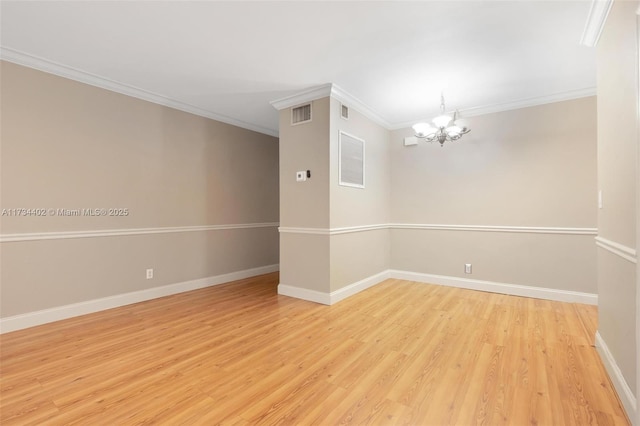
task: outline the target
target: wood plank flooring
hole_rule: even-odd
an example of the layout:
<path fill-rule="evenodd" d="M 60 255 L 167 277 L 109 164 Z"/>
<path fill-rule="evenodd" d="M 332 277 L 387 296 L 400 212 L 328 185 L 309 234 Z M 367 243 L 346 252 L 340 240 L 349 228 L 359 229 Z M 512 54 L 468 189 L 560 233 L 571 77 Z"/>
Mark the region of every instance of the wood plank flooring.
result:
<path fill-rule="evenodd" d="M 343 424 L 476 425 L 625 425 L 629 424 L 592 343 L 598 316 L 595 307 L 502 295 L 395 280 L 387 281 L 330 307 L 276 295 L 278 274 L 270 274 L 0 335 L 0 422 L 3 426 L 37 424 L 57 425 L 210 424 L 246 425 L 250 424 L 333 425 Z"/>

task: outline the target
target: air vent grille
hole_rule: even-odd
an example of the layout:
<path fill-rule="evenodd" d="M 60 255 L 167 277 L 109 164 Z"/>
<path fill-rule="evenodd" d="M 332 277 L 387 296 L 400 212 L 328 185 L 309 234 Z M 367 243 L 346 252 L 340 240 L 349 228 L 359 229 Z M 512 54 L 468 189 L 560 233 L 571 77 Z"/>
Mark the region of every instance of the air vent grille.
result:
<path fill-rule="evenodd" d="M 311 104 L 302 105 L 297 107 L 292 108 L 291 113 L 291 124 L 299 124 L 311 121 Z"/>
<path fill-rule="evenodd" d="M 348 119 L 349 117 L 349 108 L 346 106 L 345 105 L 341 105 L 341 117 L 344 119 Z"/>
<path fill-rule="evenodd" d="M 364 188 L 365 171 L 365 141 L 361 139 L 340 131 L 339 150 L 339 185 L 360 188 Z"/>

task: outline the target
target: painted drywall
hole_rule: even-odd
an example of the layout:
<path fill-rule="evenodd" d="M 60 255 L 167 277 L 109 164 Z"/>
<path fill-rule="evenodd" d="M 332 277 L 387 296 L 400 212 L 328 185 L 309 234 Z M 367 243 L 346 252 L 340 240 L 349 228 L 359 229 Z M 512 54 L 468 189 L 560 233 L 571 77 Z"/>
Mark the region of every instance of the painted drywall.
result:
<path fill-rule="evenodd" d="M 330 224 L 332 229 L 357 226 L 375 225 L 388 223 L 390 218 L 390 186 L 389 131 L 369 119 L 353 108 L 349 108 L 348 120 L 341 117 L 342 105 L 337 99 L 331 98 L 330 146 L 331 150 L 330 179 Z M 332 235 L 330 239 L 331 261 L 330 291 L 335 291 L 389 269 L 390 265 L 390 249 L 389 230 L 374 229 L 358 232 Z M 339 159 L 340 131 L 364 140 L 365 147 L 365 183 L 364 188 L 344 186 L 339 184 Z"/>
<path fill-rule="evenodd" d="M 640 262 L 638 262 L 638 257 L 637 252 L 640 247 L 640 184 L 636 183 L 636 268 L 636 306 L 635 310 L 636 322 L 636 411 L 636 417 L 635 424 L 640 426 Z M 636 12 L 636 18 L 637 54 L 636 58 L 638 63 L 636 67 L 638 74 L 637 81 L 639 85 L 638 89 L 640 92 L 640 4 Z M 640 119 L 638 119 L 637 132 L 637 143 L 636 147 L 637 165 L 636 175 L 640 177 Z M 638 113 L 640 116 L 640 106 Z"/>
<path fill-rule="evenodd" d="M 297 124 L 291 122 L 291 108 L 280 109 L 280 135 L 279 164 L 281 227 L 325 229 L 329 226 L 329 136 L 330 104 L 328 98 L 311 101 L 312 113 L 311 121 Z M 329 280 L 329 235 L 322 235 L 291 233 L 280 233 L 280 283 L 288 286 L 327 293 Z M 311 178 L 301 182 L 296 181 L 296 172 L 310 170 Z"/>
<path fill-rule="evenodd" d="M 529 233 L 433 230 L 393 229 L 391 231 L 392 261 L 393 269 L 444 276 L 455 277 L 509 284 L 595 294 L 595 283 L 596 271 L 595 256 L 596 248 L 591 235 L 573 235 Z M 464 264 L 472 263 L 472 274 L 465 274 Z"/>
<path fill-rule="evenodd" d="M 596 227 L 596 97 L 573 100 L 467 118 L 472 130 L 459 141 L 446 142 L 443 148 L 437 143 L 420 142 L 415 146 L 403 147 L 403 137 L 414 134 L 410 128 L 392 132 L 392 182 L 391 214 L 393 222 L 544 227 Z"/>
<path fill-rule="evenodd" d="M 330 110 L 329 97 L 311 101 L 312 109 L 312 121 L 291 125 L 291 108 L 287 108 L 280 111 L 280 146 L 279 150 L 280 178 L 280 227 L 329 227 L 329 219 L 329 132 Z M 296 182 L 296 171 L 311 171 L 311 178 L 303 182 Z"/>
<path fill-rule="evenodd" d="M 388 229 L 332 234 L 331 229 L 388 223 L 390 191 L 388 144 L 389 131 L 352 109 L 348 121 L 340 117 L 342 104 L 332 96 L 312 101 L 312 122 L 291 125 L 291 107 L 280 110 L 280 161 L 281 225 L 280 256 L 281 284 L 290 287 L 316 291 L 326 295 L 389 269 L 390 250 Z M 341 130 L 365 141 L 365 188 L 354 188 L 339 185 L 339 143 Z M 295 182 L 295 171 L 311 170 L 311 178 L 304 182 Z"/>
<path fill-rule="evenodd" d="M 1 209 L 45 209 L 47 216 L 5 213 L 0 219 L 1 235 L 28 236 L 24 234 L 125 230 L 135 235 L 2 242 L 1 294 L 0 315 L 6 317 L 79 302 L 278 263 L 278 238 L 276 226 L 166 233 L 161 228 L 277 223 L 279 218 L 278 185 L 278 139 L 87 85 L 3 61 L 1 65 Z M 57 209 L 98 209 L 128 209 L 125 216 L 62 216 Z M 136 234 L 138 229 L 160 228 L 158 235 Z M 144 275 L 147 268 L 154 268 L 154 278 L 148 281 Z"/>
<path fill-rule="evenodd" d="M 639 2 L 620 2 L 613 3 L 597 47 L 598 119 L 598 185 L 603 193 L 603 208 L 598 210 L 598 231 L 600 237 L 625 247 L 629 251 L 636 250 L 636 219 L 638 207 L 635 203 L 638 180 L 637 160 L 638 156 L 638 47 L 636 10 Z M 598 251 L 599 333 L 629 389 L 637 396 L 639 391 L 635 373 L 638 366 L 638 354 L 636 348 L 636 321 L 637 311 L 636 264 L 599 246 Z M 622 389 L 617 389 L 631 418 L 635 415 L 629 411 L 629 404 Z"/>
<path fill-rule="evenodd" d="M 342 105 L 336 98 L 331 98 L 331 118 L 330 145 L 331 149 L 330 180 L 330 228 L 337 228 L 388 223 L 390 218 L 391 201 L 390 174 L 390 164 L 389 160 L 390 148 L 389 140 L 390 132 L 386 129 L 372 121 L 353 108 L 349 108 L 349 119 L 340 118 Z M 365 141 L 365 188 L 359 188 L 339 185 L 339 144 L 340 132 L 345 132 Z"/>
<path fill-rule="evenodd" d="M 442 147 L 437 143 L 420 142 L 415 146 L 403 146 L 403 138 L 412 134 L 411 128 L 391 133 L 391 219 L 393 223 L 410 224 L 460 225 L 556 228 L 560 233 L 485 232 L 450 230 L 392 229 L 392 268 L 403 270 L 589 293 L 596 293 L 595 248 L 592 235 L 574 235 L 570 229 L 596 229 L 596 101 L 594 97 L 579 99 L 468 118 L 472 131 L 457 142 L 448 142 Z M 464 263 L 472 263 L 472 275 L 464 274 Z"/>

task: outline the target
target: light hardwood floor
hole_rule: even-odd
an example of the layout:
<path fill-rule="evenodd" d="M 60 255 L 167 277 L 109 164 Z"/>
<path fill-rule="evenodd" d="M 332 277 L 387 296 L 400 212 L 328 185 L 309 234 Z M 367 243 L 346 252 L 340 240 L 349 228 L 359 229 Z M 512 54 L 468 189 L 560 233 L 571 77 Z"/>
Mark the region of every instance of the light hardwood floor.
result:
<path fill-rule="evenodd" d="M 598 318 L 595 307 L 486 293 L 390 279 L 331 307 L 276 295 L 277 274 L 270 274 L 19 331 L 0 336 L 0 424 L 118 425 L 139 424 L 313 424 L 326 425 L 349 424 L 469 425 L 473 424 L 546 425 L 629 424 L 592 344 Z"/>

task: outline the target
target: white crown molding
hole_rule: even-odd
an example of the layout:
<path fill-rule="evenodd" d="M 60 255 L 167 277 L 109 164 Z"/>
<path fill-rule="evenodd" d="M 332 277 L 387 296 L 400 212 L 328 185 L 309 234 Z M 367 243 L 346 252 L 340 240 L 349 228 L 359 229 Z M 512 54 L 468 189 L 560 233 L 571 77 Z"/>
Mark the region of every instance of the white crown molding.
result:
<path fill-rule="evenodd" d="M 333 84 L 331 90 L 331 96 L 345 105 L 357 111 L 372 121 L 387 129 L 391 129 L 392 125 L 379 114 L 357 98 L 353 96 L 337 85 Z"/>
<path fill-rule="evenodd" d="M 78 69 L 16 50 L 0 46 L 0 59 L 20 65 L 35 69 L 100 88 L 119 93 L 146 101 L 218 121 L 256 132 L 276 137 L 279 135 L 277 130 L 246 122 L 222 115 L 142 89 L 112 80 Z"/>
<path fill-rule="evenodd" d="M 609 240 L 600 236 L 595 237 L 597 246 L 606 250 L 632 263 L 637 263 L 637 254 L 636 250 L 621 244 L 614 241 Z"/>
<path fill-rule="evenodd" d="M 636 398 L 628 384 L 607 345 L 600 333 L 597 330 L 595 338 L 595 345 L 601 359 L 626 412 L 628 417 L 633 423 L 637 410 L 637 405 Z"/>
<path fill-rule="evenodd" d="M 587 88 L 574 90 L 542 96 L 513 101 L 504 103 L 488 105 L 463 109 L 459 110 L 460 115 L 464 117 L 470 117 L 525 108 L 587 97 L 596 96 L 596 87 Z M 409 128 L 419 120 L 414 120 L 410 122 L 399 123 L 393 125 L 388 129 L 395 130 Z"/>
<path fill-rule="evenodd" d="M 613 3 L 613 0 L 592 0 L 590 9 L 580 42 L 580 44 L 589 47 L 595 47 L 597 44 L 600 36 Z"/>
<path fill-rule="evenodd" d="M 335 84 L 331 83 L 313 87 L 292 95 L 270 102 L 273 107 L 279 110 L 296 106 L 327 97 L 331 97 L 339 101 L 343 104 L 357 111 L 372 121 L 387 129 L 391 128 L 391 124 L 364 103 Z"/>
<path fill-rule="evenodd" d="M 100 230 L 56 232 L 28 233 L 0 234 L 0 243 L 30 241 L 87 238 L 156 234 L 188 232 L 228 230 L 256 228 L 276 227 L 280 224 L 276 223 L 257 223 L 218 225 L 196 226 L 165 227 L 153 228 L 136 228 L 122 229 Z"/>
<path fill-rule="evenodd" d="M 417 120 L 400 123 L 390 123 L 364 103 L 335 84 L 330 83 L 319 86 L 313 87 L 293 95 L 270 102 L 278 110 L 288 108 L 326 97 L 332 97 L 349 107 L 356 110 L 372 121 L 389 130 L 397 130 L 411 127 Z M 593 96 L 596 96 L 596 87 L 585 88 L 509 102 L 458 110 L 462 116 L 469 117 L 530 107 Z"/>
<path fill-rule="evenodd" d="M 270 102 L 273 107 L 279 111 L 283 109 L 288 108 L 330 96 L 332 85 L 330 82 L 319 86 L 315 86 L 304 90 L 295 94 L 278 99 Z"/>
<path fill-rule="evenodd" d="M 503 232 L 508 233 L 525 233 L 548 234 L 579 235 L 597 235 L 597 228 L 543 227 L 496 226 L 472 225 L 454 225 L 432 224 L 390 223 L 388 224 L 377 224 L 347 227 L 327 228 L 283 227 L 278 228 L 280 233 L 310 234 L 321 235 L 335 235 L 375 230 L 388 229 L 438 230 L 453 231 Z"/>
<path fill-rule="evenodd" d="M 239 120 L 219 114 L 142 89 L 98 76 L 94 74 L 16 50 L 0 46 L 0 59 L 49 73 L 97 87 L 182 111 L 278 138 L 279 134 L 277 130 Z M 329 83 L 304 90 L 296 94 L 269 102 L 278 110 L 287 108 L 329 96 L 354 109 L 372 121 L 389 130 L 393 130 L 411 127 L 416 121 L 401 123 L 391 123 L 364 103 L 335 84 Z M 471 108 L 460 110 L 461 114 L 468 117 L 510 110 L 590 96 L 594 96 L 596 92 L 595 88 L 586 88 L 552 95 L 499 104 Z"/>
<path fill-rule="evenodd" d="M 230 282 L 255 276 L 278 271 L 280 266 L 275 264 L 193 280 L 127 293 L 87 301 L 8 317 L 0 319 L 0 333 L 5 333 L 52 322 L 92 313 L 175 294 Z"/>

